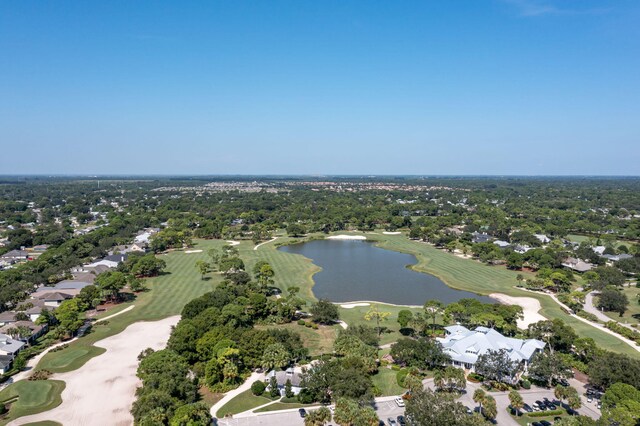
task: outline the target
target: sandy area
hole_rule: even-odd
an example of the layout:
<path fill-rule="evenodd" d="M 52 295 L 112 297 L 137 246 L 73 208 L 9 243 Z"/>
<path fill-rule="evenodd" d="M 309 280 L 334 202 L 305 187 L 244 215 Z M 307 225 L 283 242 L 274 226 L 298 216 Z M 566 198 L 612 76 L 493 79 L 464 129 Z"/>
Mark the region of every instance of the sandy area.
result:
<path fill-rule="evenodd" d="M 399 235 L 402 233 L 398 231 L 383 231 L 383 234 L 388 235 Z"/>
<path fill-rule="evenodd" d="M 334 235 L 327 237 L 327 239 L 342 240 L 366 240 L 366 236 L 358 235 L 346 235 L 342 234 L 340 235 Z"/>
<path fill-rule="evenodd" d="M 204 251 L 200 249 L 195 249 L 197 250 L 188 250 L 184 251 L 185 254 L 196 253 L 200 253 Z"/>
<path fill-rule="evenodd" d="M 499 293 L 493 293 L 488 296 L 499 301 L 502 303 L 510 305 L 520 305 L 523 309 L 523 314 L 524 318 L 521 320 L 517 320 L 517 326 L 521 329 L 526 329 L 529 325 L 539 321 L 547 320 L 547 318 L 538 313 L 541 308 L 540 302 L 537 299 L 529 297 L 514 297 Z"/>
<path fill-rule="evenodd" d="M 349 304 L 344 304 L 340 305 L 342 308 L 349 309 L 357 307 L 369 306 L 371 304 L 367 303 L 351 303 Z"/>
<path fill-rule="evenodd" d="M 226 241 L 229 245 L 234 246 L 239 245 L 240 243 L 239 241 L 229 240 L 227 241 Z"/>
<path fill-rule="evenodd" d="M 141 381 L 135 376 L 138 363 L 137 356 L 143 350 L 149 347 L 157 350 L 165 347 L 173 325 L 178 323 L 180 316 L 175 316 L 154 322 L 138 322 L 131 325 L 122 332 L 97 342 L 96 346 L 105 348 L 107 352 L 91 359 L 79 369 L 70 372 L 52 375 L 52 379 L 66 381 L 66 387 L 62 393 L 62 404 L 52 410 L 34 415 L 20 418 L 10 423 L 10 425 L 21 425 L 33 422 L 48 420 L 57 421 L 66 426 L 95 424 L 126 425 L 134 424 L 130 409 L 135 397 L 135 391 Z"/>

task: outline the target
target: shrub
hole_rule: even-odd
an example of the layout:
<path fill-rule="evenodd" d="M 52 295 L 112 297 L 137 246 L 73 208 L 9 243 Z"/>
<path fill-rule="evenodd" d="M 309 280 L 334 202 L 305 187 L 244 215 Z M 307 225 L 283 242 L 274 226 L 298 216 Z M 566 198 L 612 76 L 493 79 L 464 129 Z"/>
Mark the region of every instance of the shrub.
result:
<path fill-rule="evenodd" d="M 307 323 L 302 319 L 299 319 L 297 322 L 298 325 L 303 326 Z"/>
<path fill-rule="evenodd" d="M 526 414 L 530 417 L 538 417 L 557 416 L 562 415 L 566 413 L 566 411 L 562 409 L 555 409 L 557 410 L 539 411 Z"/>
<path fill-rule="evenodd" d="M 484 377 L 474 372 L 470 372 L 467 378 L 467 379 L 472 382 L 482 382 L 484 379 Z"/>
<path fill-rule="evenodd" d="M 401 369 L 403 370 L 399 370 L 396 374 L 396 378 L 397 384 L 401 387 L 405 387 L 404 384 L 405 379 L 408 374 L 408 370 L 406 369 Z"/>
<path fill-rule="evenodd" d="M 48 370 L 37 370 L 27 379 L 30 381 L 42 380 L 46 380 L 50 377 L 52 373 Z"/>
<path fill-rule="evenodd" d="M 593 322 L 598 322 L 598 320 L 597 316 L 591 313 L 581 310 L 577 312 L 577 315 L 583 318 Z"/>
<path fill-rule="evenodd" d="M 258 380 L 252 383 L 251 388 L 253 395 L 258 396 L 262 395 L 264 392 L 266 388 L 266 386 L 263 382 Z"/>
<path fill-rule="evenodd" d="M 305 404 L 310 404 L 314 402 L 314 398 L 310 391 L 306 388 L 301 390 L 297 397 L 299 402 Z"/>
<path fill-rule="evenodd" d="M 319 328 L 318 324 L 313 323 L 312 326 L 312 327 L 314 330 L 318 330 Z"/>
<path fill-rule="evenodd" d="M 531 388 L 531 384 L 530 381 L 525 379 L 521 381 L 521 386 L 525 389 L 527 390 Z"/>
<path fill-rule="evenodd" d="M 398 371 L 402 368 L 401 367 L 395 364 L 391 366 L 392 370 L 397 371 Z"/>

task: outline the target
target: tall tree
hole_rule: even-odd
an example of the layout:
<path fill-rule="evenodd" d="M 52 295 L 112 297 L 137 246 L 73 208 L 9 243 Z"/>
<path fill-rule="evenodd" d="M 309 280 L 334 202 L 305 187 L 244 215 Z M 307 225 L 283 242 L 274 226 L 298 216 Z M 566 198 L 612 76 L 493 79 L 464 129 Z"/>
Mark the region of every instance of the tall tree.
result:
<path fill-rule="evenodd" d="M 382 327 L 381 329 L 380 323 L 387 320 L 391 313 L 389 312 L 380 311 L 377 304 L 373 304 L 364 317 L 366 321 L 375 321 L 378 332 L 378 336 L 380 336 L 382 332 Z"/>

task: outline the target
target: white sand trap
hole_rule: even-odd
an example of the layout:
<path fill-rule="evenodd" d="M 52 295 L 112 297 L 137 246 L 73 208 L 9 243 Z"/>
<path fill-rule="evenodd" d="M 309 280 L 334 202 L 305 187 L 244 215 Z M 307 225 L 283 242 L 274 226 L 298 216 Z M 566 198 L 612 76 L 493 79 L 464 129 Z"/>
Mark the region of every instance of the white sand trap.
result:
<path fill-rule="evenodd" d="M 227 241 L 226 241 L 229 245 L 234 246 L 238 245 L 241 243 L 238 241 L 229 240 Z"/>
<path fill-rule="evenodd" d="M 357 307 L 371 306 L 370 305 L 369 303 L 351 303 L 349 304 L 345 304 L 339 305 L 343 308 L 347 309 L 351 309 Z"/>
<path fill-rule="evenodd" d="M 200 249 L 195 249 L 197 250 L 187 250 L 183 252 L 187 254 L 194 253 L 200 253 L 204 251 Z"/>
<path fill-rule="evenodd" d="M 493 293 L 488 296 L 499 301 L 502 303 L 510 305 L 520 305 L 523 309 L 523 320 L 517 320 L 517 326 L 521 329 L 526 329 L 531 324 L 541 321 L 547 320 L 547 318 L 538 313 L 541 308 L 540 302 L 537 299 L 529 297 L 514 297 L 499 293 Z"/>
<path fill-rule="evenodd" d="M 399 235 L 402 233 L 398 231 L 383 231 L 383 234 L 388 235 Z"/>
<path fill-rule="evenodd" d="M 18 425 L 47 420 L 56 421 L 67 426 L 79 425 L 105 424 L 121 426 L 134 424 L 130 409 L 135 399 L 135 391 L 141 381 L 135 376 L 138 363 L 137 356 L 143 350 L 150 347 L 156 350 L 164 348 L 171 332 L 171 327 L 179 322 L 180 316 L 173 316 L 159 321 L 134 323 L 120 333 L 97 342 L 96 346 L 105 348 L 106 352 L 89 360 L 85 365 L 74 371 L 53 375 L 52 379 L 66 381 L 66 387 L 62 393 L 62 404 L 52 410 L 34 415 L 22 417 L 9 424 Z"/>
<path fill-rule="evenodd" d="M 342 234 L 340 235 L 335 235 L 327 237 L 327 239 L 342 240 L 366 240 L 366 236 L 358 235 L 346 235 Z"/>

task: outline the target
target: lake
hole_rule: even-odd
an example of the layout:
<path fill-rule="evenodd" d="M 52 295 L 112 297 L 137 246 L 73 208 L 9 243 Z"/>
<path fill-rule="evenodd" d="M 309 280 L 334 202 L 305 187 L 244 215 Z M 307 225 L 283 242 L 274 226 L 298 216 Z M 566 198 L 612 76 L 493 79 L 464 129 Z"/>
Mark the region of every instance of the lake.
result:
<path fill-rule="evenodd" d="M 462 298 L 474 298 L 486 303 L 496 303 L 492 298 L 451 288 L 435 276 L 414 271 L 405 266 L 418 263 L 413 255 L 382 249 L 367 241 L 347 240 L 317 240 L 304 243 L 280 247 L 279 250 L 289 253 L 299 254 L 312 260 L 314 264 L 323 268 L 313 276 L 314 282 L 313 293 L 319 299 L 327 299 L 334 302 L 373 301 L 404 305 L 423 305 L 426 300 L 437 299 L 446 304 L 454 302 Z"/>

